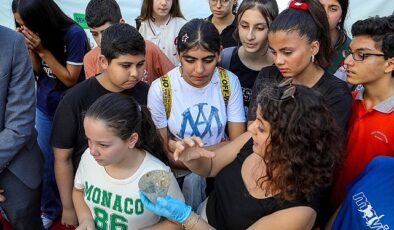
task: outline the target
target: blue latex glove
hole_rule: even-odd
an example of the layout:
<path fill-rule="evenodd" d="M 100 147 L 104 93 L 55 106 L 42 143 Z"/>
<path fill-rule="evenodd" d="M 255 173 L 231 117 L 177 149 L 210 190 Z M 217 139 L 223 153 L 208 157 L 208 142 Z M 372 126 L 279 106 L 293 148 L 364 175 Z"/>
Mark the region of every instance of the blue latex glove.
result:
<path fill-rule="evenodd" d="M 184 223 L 189 216 L 191 212 L 192 208 L 188 205 L 181 201 L 173 198 L 169 196 L 163 197 L 158 197 L 157 200 L 156 204 L 152 203 L 141 191 L 139 192 L 141 200 L 145 208 L 146 208 L 157 215 L 165 217 L 180 223 Z"/>

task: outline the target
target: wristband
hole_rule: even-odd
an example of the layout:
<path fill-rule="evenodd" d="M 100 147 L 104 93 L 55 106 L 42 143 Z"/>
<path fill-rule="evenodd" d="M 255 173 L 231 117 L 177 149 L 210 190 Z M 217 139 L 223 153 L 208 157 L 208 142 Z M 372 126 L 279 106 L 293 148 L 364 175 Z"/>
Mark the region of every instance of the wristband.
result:
<path fill-rule="evenodd" d="M 197 225 L 201 217 L 202 216 L 195 214 L 197 213 L 191 212 L 190 216 L 189 217 L 182 225 L 183 229 L 186 230 L 190 230 Z"/>

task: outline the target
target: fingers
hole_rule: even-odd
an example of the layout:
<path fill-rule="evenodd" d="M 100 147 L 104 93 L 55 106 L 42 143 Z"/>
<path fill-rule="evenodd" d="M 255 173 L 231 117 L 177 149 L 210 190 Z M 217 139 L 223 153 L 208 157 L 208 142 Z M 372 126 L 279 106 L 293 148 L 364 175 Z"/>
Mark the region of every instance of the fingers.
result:
<path fill-rule="evenodd" d="M 153 207 L 154 205 L 145 195 L 142 191 L 139 191 L 140 198 L 142 202 L 144 205 L 145 206 L 149 208 L 149 207 Z"/>
<path fill-rule="evenodd" d="M 157 200 L 157 205 L 161 206 L 162 207 L 167 207 L 168 203 L 167 201 L 168 197 L 167 199 L 168 196 L 164 197 L 165 198 L 161 197 L 158 197 Z"/>
<path fill-rule="evenodd" d="M 213 152 L 205 149 L 201 149 L 199 152 L 201 156 L 207 158 L 211 158 L 215 157 L 216 154 Z"/>
<path fill-rule="evenodd" d="M 21 27 L 21 31 L 20 32 L 24 35 L 26 43 L 29 49 L 34 49 L 38 47 L 41 42 L 40 38 L 37 33 L 35 33 L 31 31 L 25 27 Z"/>
<path fill-rule="evenodd" d="M 204 145 L 200 137 L 192 136 L 194 137 L 185 138 L 185 141 L 193 142 L 196 146 L 203 147 Z"/>
<path fill-rule="evenodd" d="M 181 158 L 180 157 L 185 149 L 191 147 L 203 147 L 204 145 L 200 137 L 186 137 L 181 141 L 177 141 L 175 145 L 176 149 L 174 151 L 174 160 L 177 161 Z"/>

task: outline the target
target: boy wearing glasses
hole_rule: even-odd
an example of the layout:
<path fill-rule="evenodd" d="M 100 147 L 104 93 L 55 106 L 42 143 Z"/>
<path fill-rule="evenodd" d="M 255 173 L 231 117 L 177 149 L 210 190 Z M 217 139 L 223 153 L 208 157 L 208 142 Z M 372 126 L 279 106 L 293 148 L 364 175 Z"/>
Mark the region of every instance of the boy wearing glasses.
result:
<path fill-rule="evenodd" d="M 387 17 L 376 17 L 358 21 L 352 26 L 352 31 L 353 39 L 348 50 L 344 52 L 347 77 L 347 81 L 353 85 L 363 84 L 363 88 L 357 91 L 353 92 L 352 111 L 349 122 L 348 129 L 348 136 L 346 150 L 346 156 L 340 173 L 334 187 L 332 195 L 333 203 L 333 207 L 337 208 L 344 198 L 346 194 L 346 188 L 362 171 L 367 164 L 376 156 L 381 155 L 389 155 L 394 156 L 394 47 L 394 16 Z"/>
<path fill-rule="evenodd" d="M 234 46 L 238 46 L 238 43 L 233 36 L 234 30 L 235 32 L 236 26 L 235 13 L 237 5 L 237 0 L 208 0 L 209 6 L 212 13 L 206 20 L 211 21 L 218 30 L 220 34 L 221 41 L 223 48 L 231 47 Z"/>

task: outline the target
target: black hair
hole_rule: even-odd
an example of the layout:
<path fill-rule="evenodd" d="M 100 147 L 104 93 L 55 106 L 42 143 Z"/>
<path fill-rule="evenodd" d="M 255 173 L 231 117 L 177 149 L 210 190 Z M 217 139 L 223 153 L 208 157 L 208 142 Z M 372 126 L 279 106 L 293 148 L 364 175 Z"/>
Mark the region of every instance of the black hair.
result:
<path fill-rule="evenodd" d="M 337 26 L 338 32 L 338 38 L 336 42 L 333 47 L 335 48 L 333 49 L 337 49 L 339 48 L 345 43 L 347 34 L 344 24 L 345 24 L 345 21 L 347 14 L 349 4 L 349 0 L 337 0 L 342 10 L 341 19 Z"/>
<path fill-rule="evenodd" d="M 18 13 L 23 21 L 26 27 L 35 33 L 38 33 L 40 37 L 42 45 L 52 53 L 58 61 L 64 65 L 66 64 L 66 58 L 64 52 L 64 37 L 69 27 L 73 25 L 77 25 L 74 21 L 65 14 L 53 0 L 13 0 L 11 6 L 13 14 Z M 17 28 L 19 26 L 15 21 Z"/>
<path fill-rule="evenodd" d="M 137 143 L 135 144 L 135 148 L 144 149 L 165 163 L 168 164 L 162 141 L 152 120 L 149 109 L 145 106 L 139 105 L 137 101 L 131 97 L 121 93 L 108 93 L 98 98 L 89 108 L 85 114 L 85 118 L 90 118 L 102 121 L 113 131 L 116 136 L 123 140 L 127 140 L 133 133 L 137 133 L 139 137 Z"/>
<path fill-rule="evenodd" d="M 343 150 L 343 144 L 339 141 L 341 136 L 341 131 L 335 123 L 334 118 L 330 112 L 322 95 L 314 90 L 301 85 L 291 85 L 287 87 L 279 87 L 274 83 L 269 83 L 265 88 L 261 90 L 257 98 L 258 109 L 263 119 L 270 124 L 270 140 L 267 144 L 263 159 L 266 164 L 266 174 L 259 179 L 260 186 L 266 183 L 266 192 L 273 194 L 277 191 L 281 191 L 278 197 L 285 200 L 292 200 L 296 198 L 300 195 L 310 201 L 317 192 L 324 188 L 328 188 L 332 182 L 336 171 L 341 162 Z M 290 91 L 294 93 L 285 93 Z M 287 94 L 286 98 L 282 97 Z M 292 91 L 290 87 L 294 87 Z"/>
<path fill-rule="evenodd" d="M 112 24 L 119 23 L 122 18 L 122 16 L 120 8 L 118 4 L 115 0 L 91 0 L 88 4 L 86 8 L 85 13 L 86 22 L 89 27 L 96 28 L 101 26 L 108 22 Z"/>
<path fill-rule="evenodd" d="M 239 40 L 239 31 L 238 26 L 239 28 L 239 22 L 243 15 L 247 10 L 256 8 L 260 12 L 267 23 L 268 28 L 270 28 L 270 26 L 273 20 L 277 17 L 278 13 L 278 6 L 275 0 L 243 0 L 239 7 L 237 12 L 236 15 L 237 28 L 234 32 L 233 36 L 238 42 Z"/>
<path fill-rule="evenodd" d="M 365 35 L 370 36 L 374 40 L 376 48 L 384 53 L 384 58 L 386 59 L 394 57 L 394 15 L 384 17 L 379 17 L 377 16 L 355 22 L 352 26 L 351 30 L 353 37 Z M 392 77 L 394 77 L 394 72 L 392 72 Z"/>
<path fill-rule="evenodd" d="M 377 16 L 355 22 L 352 26 L 351 32 L 353 37 L 357 36 L 366 35 L 371 37 L 374 41 L 377 49 L 381 50 L 385 54 L 385 58 L 389 58 L 394 57 L 394 15 L 384 17 L 379 17 Z"/>
<path fill-rule="evenodd" d="M 200 47 L 205 49 L 211 52 L 219 54 L 220 53 L 221 45 L 219 32 L 213 24 L 207 20 L 201 19 L 193 19 L 186 23 L 180 30 L 178 35 L 176 39 L 177 49 L 177 53 L 185 52 L 195 47 Z"/>
<path fill-rule="evenodd" d="M 330 48 L 329 25 L 327 16 L 325 11 L 323 7 L 318 0 L 298 0 L 295 2 L 303 2 L 308 4 L 308 10 L 304 10 L 298 9 L 288 8 L 279 14 L 277 18 L 272 22 L 269 32 L 284 31 L 288 32 L 295 31 L 302 37 L 305 37 L 309 42 L 318 41 L 320 45 L 319 51 L 316 56 L 316 60 L 321 67 L 325 68 L 329 65 L 330 55 Z"/>
<path fill-rule="evenodd" d="M 103 32 L 101 44 L 101 52 L 105 57 L 109 63 L 114 59 L 121 55 L 128 54 L 134 55 L 145 54 L 145 42 L 141 34 L 137 30 L 137 29 L 132 26 L 125 23 L 120 24 L 114 24 L 109 27 Z"/>

